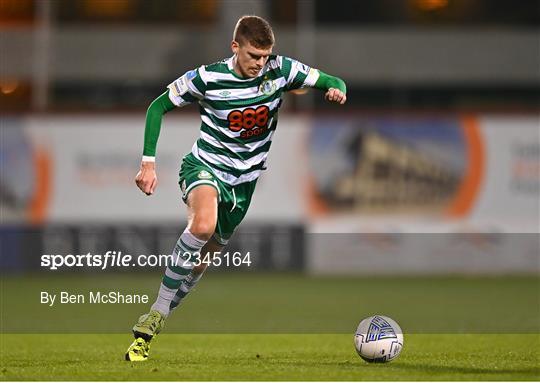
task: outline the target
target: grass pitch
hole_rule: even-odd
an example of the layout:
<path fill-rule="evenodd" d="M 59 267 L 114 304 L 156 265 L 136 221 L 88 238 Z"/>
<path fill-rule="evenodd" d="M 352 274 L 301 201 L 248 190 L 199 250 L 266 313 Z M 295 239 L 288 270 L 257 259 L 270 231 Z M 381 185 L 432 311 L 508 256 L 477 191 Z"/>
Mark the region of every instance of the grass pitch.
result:
<path fill-rule="evenodd" d="M 90 291 L 119 290 L 126 293 L 148 293 L 152 302 L 159 286 L 160 273 L 3 275 L 1 280 L 0 319 L 0 380 L 251 380 L 469 380 L 540 380 L 540 280 L 538 276 L 518 277 L 310 277 L 289 274 L 209 273 L 177 312 L 168 319 L 164 331 L 152 345 L 150 361 L 135 364 L 123 360 L 125 351 L 132 340 L 130 329 L 140 314 L 148 310 L 148 304 L 67 304 L 50 307 L 40 303 L 40 291 L 84 293 Z M 372 314 L 388 315 L 400 324 L 405 334 L 404 349 L 399 358 L 389 364 L 370 365 L 356 355 L 352 335 L 360 320 Z"/>
<path fill-rule="evenodd" d="M 398 359 L 390 363 L 378 365 L 366 363 L 355 354 L 351 335 L 339 334 L 192 334 L 188 335 L 166 334 L 160 335 L 153 344 L 150 361 L 136 363 L 123 361 L 123 354 L 131 340 L 129 335 L 77 335 L 24 335 L 11 334 L 2 336 L 2 380 L 234 380 L 443 380 L 538 380 L 540 376 L 539 357 L 539 335 L 524 334 L 516 335 L 466 335 L 462 334 L 432 335 L 426 334 L 406 335 L 404 350 Z"/>
<path fill-rule="evenodd" d="M 512 277 L 312 277 L 295 274 L 209 272 L 201 281 L 179 309 L 167 320 L 166 333 L 192 334 L 211 333 L 221 334 L 234 333 L 351 334 L 362 319 L 375 314 L 386 315 L 397 321 L 406 334 L 419 333 L 443 334 L 460 333 L 540 333 L 540 278 L 536 276 Z M 117 334 L 129 332 L 135 320 L 149 309 L 149 304 L 60 304 L 50 305 L 40 303 L 40 293 L 44 291 L 57 294 L 62 291 L 88 296 L 89 291 L 119 291 L 126 294 L 148 294 L 150 304 L 154 301 L 162 277 L 162 273 L 58 273 L 11 275 L 2 278 L 0 303 L 1 329 L 3 333 L 106 333 Z"/>

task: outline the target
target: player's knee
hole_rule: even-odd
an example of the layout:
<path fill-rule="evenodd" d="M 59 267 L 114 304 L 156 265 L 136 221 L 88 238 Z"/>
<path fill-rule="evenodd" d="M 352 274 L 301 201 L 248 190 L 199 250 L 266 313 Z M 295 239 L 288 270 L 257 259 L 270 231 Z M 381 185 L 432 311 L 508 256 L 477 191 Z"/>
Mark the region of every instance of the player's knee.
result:
<path fill-rule="evenodd" d="M 195 218 L 190 226 L 190 230 L 193 235 L 202 240 L 208 241 L 212 236 L 215 230 L 216 223 L 214 219 L 200 218 Z"/>

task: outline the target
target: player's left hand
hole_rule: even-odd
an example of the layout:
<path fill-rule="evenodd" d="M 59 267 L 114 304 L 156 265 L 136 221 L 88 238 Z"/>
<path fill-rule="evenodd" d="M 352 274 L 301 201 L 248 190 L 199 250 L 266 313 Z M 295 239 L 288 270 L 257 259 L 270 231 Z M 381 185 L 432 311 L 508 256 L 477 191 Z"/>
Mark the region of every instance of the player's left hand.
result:
<path fill-rule="evenodd" d="M 325 95 L 325 99 L 331 102 L 336 102 L 343 105 L 347 101 L 346 94 L 338 89 L 334 88 L 329 88 Z"/>

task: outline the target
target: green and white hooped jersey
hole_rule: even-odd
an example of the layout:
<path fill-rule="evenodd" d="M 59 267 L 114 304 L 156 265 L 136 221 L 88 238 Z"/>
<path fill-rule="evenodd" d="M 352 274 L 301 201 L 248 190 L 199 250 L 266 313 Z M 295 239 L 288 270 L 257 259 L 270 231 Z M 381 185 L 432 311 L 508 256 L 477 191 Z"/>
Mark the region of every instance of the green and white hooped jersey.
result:
<path fill-rule="evenodd" d="M 216 176 L 230 185 L 234 185 L 255 180 L 265 168 L 265 164 L 273 135 L 277 126 L 278 110 L 281 105 L 284 92 L 304 87 L 313 87 L 319 76 L 319 72 L 293 59 L 272 54 L 258 76 L 254 78 L 242 78 L 233 71 L 233 57 L 216 63 L 200 67 L 187 72 L 168 86 L 170 100 L 179 107 L 198 101 L 202 123 L 201 124 L 200 136 L 192 148 L 192 152 L 195 157 L 213 169 Z"/>

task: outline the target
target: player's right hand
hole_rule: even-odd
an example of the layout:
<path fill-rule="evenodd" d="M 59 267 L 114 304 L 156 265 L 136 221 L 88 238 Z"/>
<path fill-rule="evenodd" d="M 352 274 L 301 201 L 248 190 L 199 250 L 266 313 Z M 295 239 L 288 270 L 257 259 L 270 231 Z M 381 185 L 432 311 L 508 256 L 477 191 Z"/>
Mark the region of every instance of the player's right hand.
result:
<path fill-rule="evenodd" d="M 152 195 L 156 188 L 158 183 L 155 168 L 155 162 L 148 162 L 142 161 L 140 169 L 135 178 L 135 181 L 140 190 L 147 195 Z"/>

